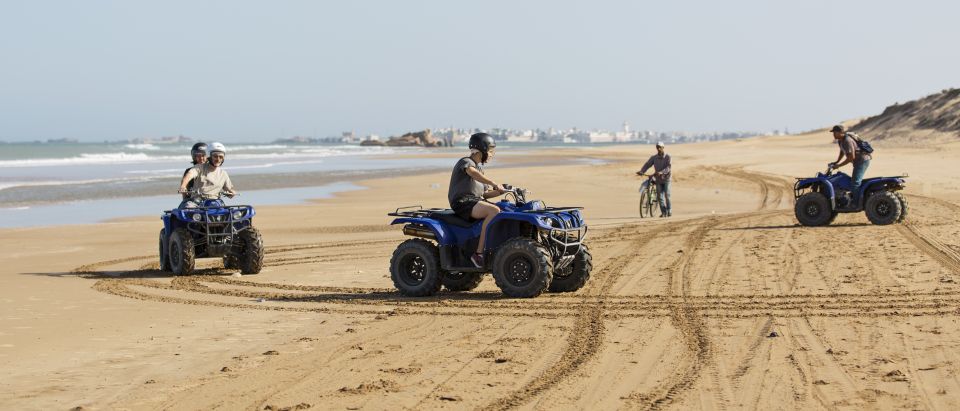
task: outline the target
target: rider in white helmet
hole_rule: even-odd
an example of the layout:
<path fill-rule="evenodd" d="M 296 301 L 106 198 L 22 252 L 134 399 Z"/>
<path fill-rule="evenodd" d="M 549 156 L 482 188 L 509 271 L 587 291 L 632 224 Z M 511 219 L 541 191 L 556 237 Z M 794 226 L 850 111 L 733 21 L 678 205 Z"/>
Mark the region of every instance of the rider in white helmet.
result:
<path fill-rule="evenodd" d="M 226 148 L 222 143 L 214 142 L 209 145 L 209 153 L 207 162 L 199 164 L 187 171 L 181 181 L 179 192 L 183 194 L 189 194 L 190 197 L 182 202 L 180 208 L 193 208 L 199 206 L 203 200 L 216 199 L 220 197 L 221 193 L 231 198 L 237 194 L 227 173 L 222 167 L 225 158 Z M 188 191 L 188 183 L 194 179 L 193 189 Z"/>

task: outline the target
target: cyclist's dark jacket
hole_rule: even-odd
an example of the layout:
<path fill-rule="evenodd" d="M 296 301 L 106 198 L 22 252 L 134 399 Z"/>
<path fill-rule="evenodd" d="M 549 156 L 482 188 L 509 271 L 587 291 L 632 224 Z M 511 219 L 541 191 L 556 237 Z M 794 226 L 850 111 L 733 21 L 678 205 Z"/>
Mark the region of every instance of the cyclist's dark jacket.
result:
<path fill-rule="evenodd" d="M 657 173 L 661 173 L 662 178 L 658 178 L 657 181 L 660 182 L 670 181 L 671 175 L 671 160 L 669 154 L 664 153 L 662 157 L 658 154 L 652 155 L 639 172 L 643 175 L 652 165 Z"/>

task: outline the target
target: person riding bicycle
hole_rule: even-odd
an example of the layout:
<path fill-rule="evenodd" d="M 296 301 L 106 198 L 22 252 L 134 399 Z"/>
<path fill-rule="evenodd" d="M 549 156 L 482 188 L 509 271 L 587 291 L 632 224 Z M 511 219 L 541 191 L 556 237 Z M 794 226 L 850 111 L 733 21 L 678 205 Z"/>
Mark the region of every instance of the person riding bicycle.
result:
<path fill-rule="evenodd" d="M 203 205 L 203 200 L 218 199 L 221 193 L 232 199 L 236 194 L 234 187 L 226 171 L 222 168 L 225 158 L 226 149 L 223 143 L 215 142 L 210 145 L 207 162 L 196 165 L 185 173 L 180 184 L 179 193 L 190 196 L 180 204 L 179 208 L 195 208 Z M 192 189 L 188 189 L 188 185 L 192 179 L 196 181 Z"/>
<path fill-rule="evenodd" d="M 470 156 L 459 159 L 453 169 L 448 190 L 448 200 L 451 207 L 458 216 L 468 221 L 475 219 L 483 220 L 477 251 L 470 258 L 472 263 L 479 268 L 484 266 L 484 258 L 483 253 L 486 233 L 489 222 L 501 211 L 497 206 L 484 200 L 502 195 L 507 191 L 503 186 L 495 182 L 484 174 L 482 165 L 487 163 L 493 156 L 495 152 L 496 144 L 492 136 L 485 133 L 476 133 L 471 136 L 469 142 Z"/>
<path fill-rule="evenodd" d="M 198 165 L 205 162 L 207 158 L 207 153 L 208 147 L 206 143 L 202 142 L 197 142 L 192 146 L 191 151 L 192 166 L 185 169 L 183 175 L 184 176 L 192 169 Z M 189 191 L 193 189 L 194 180 L 192 179 L 188 182 L 187 189 Z M 182 193 L 183 200 L 189 199 L 189 195 L 186 193 Z"/>
<path fill-rule="evenodd" d="M 669 155 L 665 153 L 665 144 L 659 141 L 656 145 L 657 154 L 652 155 L 637 174 L 638 175 L 644 176 L 647 170 L 653 165 L 655 172 L 652 176 L 656 185 L 658 193 L 658 201 L 661 212 L 660 217 L 672 217 L 670 193 L 671 163 L 671 159 Z"/>
<path fill-rule="evenodd" d="M 868 153 L 861 150 L 858 143 L 859 138 L 856 134 L 847 132 L 843 125 L 836 125 L 830 130 L 840 149 L 837 160 L 829 164 L 829 169 L 837 169 L 849 163 L 853 162 L 853 171 L 851 177 L 852 182 L 851 187 L 851 205 L 856 205 L 859 201 L 859 189 L 863 179 L 865 172 L 869 166 L 872 156 Z M 839 161 L 845 157 L 843 162 Z"/>

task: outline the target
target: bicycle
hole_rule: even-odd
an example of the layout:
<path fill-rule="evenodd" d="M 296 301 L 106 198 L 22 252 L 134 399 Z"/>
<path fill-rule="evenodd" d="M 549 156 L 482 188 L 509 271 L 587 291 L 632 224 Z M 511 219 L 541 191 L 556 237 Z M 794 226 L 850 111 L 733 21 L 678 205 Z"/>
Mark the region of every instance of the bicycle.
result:
<path fill-rule="evenodd" d="M 646 180 L 641 185 L 639 189 L 640 195 L 639 212 L 641 218 L 648 217 L 653 217 L 654 210 L 659 209 L 659 194 L 654 179 L 654 175 L 649 175 Z"/>

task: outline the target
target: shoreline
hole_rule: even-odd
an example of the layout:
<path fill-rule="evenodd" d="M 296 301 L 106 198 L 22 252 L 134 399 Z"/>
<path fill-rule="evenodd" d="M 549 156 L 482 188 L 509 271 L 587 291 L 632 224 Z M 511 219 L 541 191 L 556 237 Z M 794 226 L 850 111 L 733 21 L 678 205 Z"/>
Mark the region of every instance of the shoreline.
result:
<path fill-rule="evenodd" d="M 150 215 L 150 205 L 158 205 L 157 212 L 169 209 L 179 202 L 175 195 L 147 195 L 174 184 L 174 179 L 159 181 L 149 185 L 138 185 L 136 190 L 124 193 L 115 192 L 103 198 L 79 197 L 57 194 L 64 201 L 24 202 L 0 203 L 0 230 L 10 228 L 47 227 L 62 225 L 84 225 L 146 217 Z M 241 196 L 235 201 L 228 198 L 227 203 L 247 202 L 254 207 L 296 205 L 319 201 L 341 192 L 363 189 L 365 181 L 375 180 L 399 176 L 413 177 L 446 172 L 446 168 L 434 167 L 412 167 L 412 168 L 326 172 L 322 171 L 299 173 L 246 174 L 234 179 Z M 541 159 L 531 160 L 507 157 L 496 164 L 498 169 L 551 166 L 552 162 Z M 582 164 L 600 164 L 604 161 L 587 158 L 577 160 L 567 166 Z M 97 217 L 93 210 L 122 211 L 116 216 Z M 87 188 L 82 184 L 70 187 L 80 194 Z M 56 222 L 39 224 L 29 222 L 44 219 Z M 420 155 L 410 154 L 412 159 L 425 158 Z M 433 183 L 446 187 L 446 180 Z M 135 213 L 127 211 L 131 208 L 142 210 Z M 249 189 L 239 190 L 241 182 Z M 24 190 L 37 188 L 39 186 L 26 186 Z M 83 222 L 70 222 L 79 217 Z M 314 195 L 313 190 L 319 191 L 321 195 Z M 44 196 L 42 189 L 38 196 Z M 169 203 L 173 206 L 162 206 Z"/>

